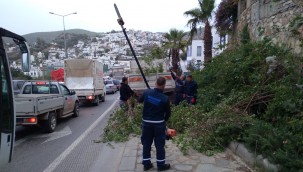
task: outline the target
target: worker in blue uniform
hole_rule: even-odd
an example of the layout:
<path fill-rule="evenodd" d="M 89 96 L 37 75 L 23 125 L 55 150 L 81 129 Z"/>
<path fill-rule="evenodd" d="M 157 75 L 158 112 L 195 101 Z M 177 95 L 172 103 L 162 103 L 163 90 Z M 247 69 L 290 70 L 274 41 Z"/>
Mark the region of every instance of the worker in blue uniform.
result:
<path fill-rule="evenodd" d="M 192 105 L 196 104 L 197 95 L 197 91 L 198 87 L 197 82 L 193 80 L 192 75 L 188 75 L 186 79 L 185 85 L 184 86 L 184 90 L 185 98 L 188 104 L 192 104 Z"/>
<path fill-rule="evenodd" d="M 144 171 L 150 170 L 153 166 L 151 162 L 151 147 L 153 140 L 156 148 L 156 152 L 157 164 L 158 171 L 162 171 L 170 169 L 170 164 L 165 164 L 165 150 L 164 145 L 165 147 L 166 131 L 166 121 L 169 119 L 171 111 L 170 107 L 169 98 L 163 92 L 165 87 L 166 81 L 164 77 L 159 77 L 156 82 L 156 87 L 153 89 L 149 89 L 144 91 L 143 95 L 139 98 L 138 102 L 144 102 L 143 114 L 142 121 L 142 132 L 141 141 L 143 145 L 143 160 L 142 162 L 144 166 Z"/>
<path fill-rule="evenodd" d="M 184 100 L 184 93 L 185 79 L 184 75 L 177 76 L 172 72 L 174 71 L 170 70 L 171 74 L 172 77 L 175 81 L 174 102 L 175 105 L 180 105 L 178 104 Z"/>

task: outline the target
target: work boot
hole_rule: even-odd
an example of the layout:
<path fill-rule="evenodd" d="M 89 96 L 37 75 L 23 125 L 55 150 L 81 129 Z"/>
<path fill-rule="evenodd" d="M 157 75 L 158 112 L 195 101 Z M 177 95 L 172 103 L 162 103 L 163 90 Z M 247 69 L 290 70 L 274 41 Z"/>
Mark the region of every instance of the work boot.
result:
<path fill-rule="evenodd" d="M 153 164 L 147 164 L 149 165 L 144 165 L 144 171 L 146 171 L 152 168 L 153 168 Z"/>
<path fill-rule="evenodd" d="M 158 171 L 164 171 L 170 169 L 170 164 L 163 164 L 165 165 L 158 166 Z"/>

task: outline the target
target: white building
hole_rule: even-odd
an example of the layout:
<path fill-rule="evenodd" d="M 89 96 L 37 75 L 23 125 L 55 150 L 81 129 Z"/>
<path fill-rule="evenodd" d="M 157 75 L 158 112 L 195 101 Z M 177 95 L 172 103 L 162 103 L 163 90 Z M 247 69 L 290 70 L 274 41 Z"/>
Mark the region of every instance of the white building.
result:
<path fill-rule="evenodd" d="M 188 68 L 188 66 L 192 61 L 195 65 L 196 64 L 198 63 L 203 65 L 204 63 L 204 28 L 199 28 L 201 29 L 198 29 L 197 33 L 194 37 L 190 46 L 188 46 L 187 53 L 186 65 Z M 213 58 L 217 55 L 223 52 L 224 49 L 219 49 L 218 47 L 220 43 L 220 39 L 218 34 L 214 33 L 216 32 L 213 28 L 212 32 L 213 40 L 213 45 L 212 54 Z M 224 44 L 228 43 L 227 42 L 227 40 L 223 40 L 225 41 Z"/>
<path fill-rule="evenodd" d="M 204 41 L 203 37 L 204 33 L 204 28 L 201 28 L 197 30 L 197 34 L 194 35 L 191 45 L 190 44 L 187 48 L 187 60 L 186 58 L 187 67 L 191 62 L 198 63 L 204 63 L 204 52 L 203 54 Z"/>

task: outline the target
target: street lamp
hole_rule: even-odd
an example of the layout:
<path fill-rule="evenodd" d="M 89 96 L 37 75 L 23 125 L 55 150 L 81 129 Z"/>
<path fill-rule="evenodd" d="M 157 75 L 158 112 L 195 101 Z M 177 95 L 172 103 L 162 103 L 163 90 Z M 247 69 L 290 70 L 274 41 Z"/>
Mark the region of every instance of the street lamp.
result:
<path fill-rule="evenodd" d="M 51 14 L 63 17 L 63 21 L 64 33 L 64 42 L 65 56 L 66 60 L 68 57 L 66 43 L 66 39 L 65 24 L 64 17 L 69 16 L 67 15 L 77 14 L 77 12 L 72 13 L 64 15 L 57 14 L 52 12 L 48 12 Z"/>

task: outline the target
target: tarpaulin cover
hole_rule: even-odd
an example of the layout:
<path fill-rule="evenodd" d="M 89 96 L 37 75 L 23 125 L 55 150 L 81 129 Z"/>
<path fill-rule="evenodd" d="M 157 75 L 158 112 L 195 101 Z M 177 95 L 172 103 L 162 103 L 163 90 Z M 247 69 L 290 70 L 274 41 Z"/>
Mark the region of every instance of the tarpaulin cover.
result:
<path fill-rule="evenodd" d="M 64 82 L 64 69 L 63 68 L 59 68 L 59 69 L 51 71 L 51 79 L 56 81 L 63 82 Z"/>

